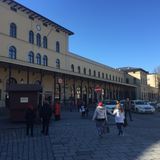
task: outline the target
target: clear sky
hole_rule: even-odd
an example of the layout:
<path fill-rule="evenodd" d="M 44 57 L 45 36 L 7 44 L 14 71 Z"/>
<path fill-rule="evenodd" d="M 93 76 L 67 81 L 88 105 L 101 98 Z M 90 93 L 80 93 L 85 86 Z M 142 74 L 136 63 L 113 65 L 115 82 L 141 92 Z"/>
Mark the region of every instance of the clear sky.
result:
<path fill-rule="evenodd" d="M 156 67 L 160 66 L 160 0 L 16 0 L 16 1 L 42 15 L 57 23 L 62 26 L 74 32 L 74 35 L 70 36 L 69 41 L 69 50 L 74 53 L 109 66 L 114 68 L 123 67 L 138 67 L 142 68 L 147 71 L 153 72 Z"/>

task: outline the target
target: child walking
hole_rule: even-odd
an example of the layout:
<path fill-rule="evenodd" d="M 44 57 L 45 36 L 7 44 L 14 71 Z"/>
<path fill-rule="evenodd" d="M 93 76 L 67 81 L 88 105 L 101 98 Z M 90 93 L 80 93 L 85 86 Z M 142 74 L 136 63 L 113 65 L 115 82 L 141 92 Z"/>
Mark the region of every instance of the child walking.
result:
<path fill-rule="evenodd" d="M 124 135 L 123 128 L 124 120 L 125 116 L 124 115 L 124 111 L 122 107 L 121 106 L 119 101 L 117 101 L 116 107 L 113 112 L 113 115 L 115 115 L 115 120 L 117 127 L 118 131 L 118 135 Z"/>

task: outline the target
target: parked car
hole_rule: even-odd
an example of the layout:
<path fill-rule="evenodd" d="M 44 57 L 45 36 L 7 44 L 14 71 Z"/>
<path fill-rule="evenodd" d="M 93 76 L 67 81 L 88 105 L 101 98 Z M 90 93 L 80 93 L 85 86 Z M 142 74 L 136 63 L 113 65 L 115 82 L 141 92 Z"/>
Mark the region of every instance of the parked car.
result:
<path fill-rule="evenodd" d="M 116 100 L 104 100 L 103 103 L 105 107 L 106 107 L 109 112 L 113 112 L 113 111 L 116 106 Z"/>
<path fill-rule="evenodd" d="M 160 103 L 157 103 L 156 106 L 157 111 L 160 111 Z"/>
<path fill-rule="evenodd" d="M 157 109 L 157 102 L 155 101 L 149 101 L 148 103 L 156 109 Z"/>
<path fill-rule="evenodd" d="M 133 100 L 134 107 L 134 111 L 140 113 L 154 113 L 155 112 L 155 108 L 145 101 L 143 100 Z"/>

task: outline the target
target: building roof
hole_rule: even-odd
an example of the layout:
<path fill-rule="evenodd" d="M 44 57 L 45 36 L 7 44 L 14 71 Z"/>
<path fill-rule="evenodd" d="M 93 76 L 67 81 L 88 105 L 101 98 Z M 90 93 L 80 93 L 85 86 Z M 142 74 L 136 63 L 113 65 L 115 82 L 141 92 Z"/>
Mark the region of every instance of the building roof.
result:
<path fill-rule="evenodd" d="M 117 68 L 118 70 L 128 72 L 141 71 L 146 73 L 147 75 L 149 72 L 141 68 L 129 67 L 120 67 L 122 68 Z"/>
<path fill-rule="evenodd" d="M 39 14 L 28 8 L 24 6 L 19 3 L 12 0 L 0 0 L 0 2 L 3 2 L 7 4 L 11 7 L 17 10 L 21 10 L 19 11 L 26 13 L 28 16 L 33 18 L 33 19 L 35 18 L 42 21 L 44 23 L 42 24 L 50 25 L 54 27 L 58 30 L 60 30 L 68 34 L 68 35 L 72 35 L 75 34 L 71 31 L 65 28 L 49 19 Z"/>
<path fill-rule="evenodd" d="M 34 92 L 40 91 L 38 92 L 42 91 L 42 86 L 37 84 L 10 84 L 9 87 L 8 85 L 6 90 L 10 92 L 19 92 L 24 91 L 29 92 L 33 91 L 31 92 L 36 91 Z"/>

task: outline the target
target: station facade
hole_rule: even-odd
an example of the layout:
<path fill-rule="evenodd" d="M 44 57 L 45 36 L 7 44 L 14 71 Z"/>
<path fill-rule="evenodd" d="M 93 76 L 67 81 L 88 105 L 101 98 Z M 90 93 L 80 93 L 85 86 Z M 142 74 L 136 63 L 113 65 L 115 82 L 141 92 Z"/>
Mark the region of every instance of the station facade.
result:
<path fill-rule="evenodd" d="M 80 99 L 86 103 L 89 104 L 105 99 L 122 99 L 129 97 L 132 99 L 136 99 L 138 95 L 139 79 L 123 70 L 113 68 L 78 55 L 69 51 L 69 36 L 75 34 L 71 31 L 45 17 L 14 1 L 10 0 L 0 0 L 0 77 L 0 106 L 4 106 L 8 94 L 6 89 L 9 84 L 37 84 L 41 85 L 43 90 L 40 94 L 41 99 L 47 98 L 52 103 L 55 99 L 59 99 L 62 103 L 66 103 L 71 100 L 76 104 Z"/>

